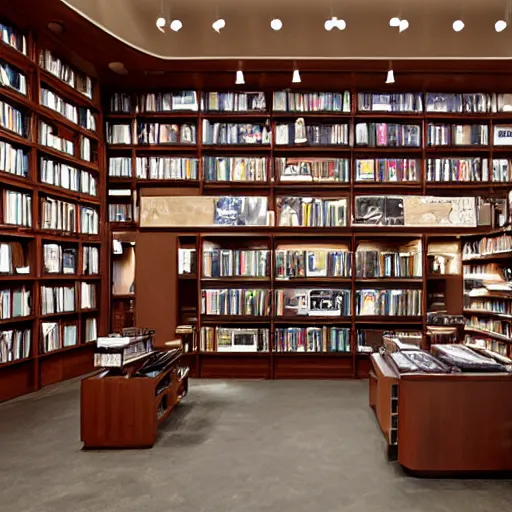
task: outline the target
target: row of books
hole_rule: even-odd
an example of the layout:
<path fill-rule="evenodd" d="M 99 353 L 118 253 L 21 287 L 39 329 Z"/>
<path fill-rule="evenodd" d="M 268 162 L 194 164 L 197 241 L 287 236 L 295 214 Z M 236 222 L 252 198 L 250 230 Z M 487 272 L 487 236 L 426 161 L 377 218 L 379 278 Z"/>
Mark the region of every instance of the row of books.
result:
<path fill-rule="evenodd" d="M 499 314 L 510 315 L 512 319 L 512 302 L 508 300 L 495 299 L 491 299 L 471 298 L 469 307 L 467 308 L 469 311 L 474 310 L 481 311 L 485 311 Z"/>
<path fill-rule="evenodd" d="M 63 247 L 62 245 L 54 243 L 45 243 L 43 246 L 43 264 L 45 273 L 50 274 L 76 274 L 77 248 Z"/>
<path fill-rule="evenodd" d="M 357 99 L 357 111 L 362 112 L 378 112 L 419 113 L 425 111 L 429 113 L 451 113 L 472 114 L 498 112 L 508 112 L 512 110 L 512 94 L 457 93 L 377 93 L 359 92 Z M 272 104 L 274 112 L 322 112 L 345 113 L 351 112 L 351 96 L 349 91 L 339 92 L 314 92 L 274 91 Z M 259 112 L 267 110 L 264 92 L 203 92 L 201 99 L 201 110 L 206 112 L 210 111 L 233 112 Z M 164 93 L 150 93 L 136 97 L 136 112 L 198 111 L 197 94 L 194 90 Z M 128 113 L 132 111 L 130 94 L 116 93 L 110 97 L 110 111 Z"/>
<path fill-rule="evenodd" d="M 376 182 L 391 182 L 418 181 L 421 170 L 421 162 L 415 159 L 396 158 L 386 159 L 359 159 L 355 161 L 355 181 L 367 182 L 369 181 Z"/>
<path fill-rule="evenodd" d="M 97 319 L 93 317 L 94 318 L 86 318 L 85 323 L 85 334 L 84 332 L 85 337 L 84 342 L 86 343 L 94 341 L 96 341 L 98 337 L 97 330 Z"/>
<path fill-rule="evenodd" d="M 277 200 L 278 213 L 278 226 L 331 227 L 346 226 L 347 222 L 348 207 L 346 199 L 325 199 L 305 197 L 279 197 Z"/>
<path fill-rule="evenodd" d="M 0 22 L 0 28 L 1 40 L 6 44 L 17 50 L 27 56 L 27 43 L 26 38 L 22 31 L 16 27 L 12 25 Z"/>
<path fill-rule="evenodd" d="M 275 129 L 275 145 L 282 145 L 306 144 L 310 145 L 349 145 L 350 129 L 348 124 L 306 123 L 301 117 L 294 123 L 277 123 Z"/>
<path fill-rule="evenodd" d="M 27 137 L 27 132 L 26 128 L 25 117 L 23 113 L 4 101 L 0 101 L 0 126 L 8 130 L 12 131 L 21 137 Z"/>
<path fill-rule="evenodd" d="M 428 159 L 426 163 L 426 177 L 427 181 L 437 182 L 456 181 L 489 181 L 489 161 L 485 158 L 466 158 L 458 157 L 452 158 Z"/>
<path fill-rule="evenodd" d="M 512 324 L 508 321 L 492 319 L 480 316 L 472 315 L 466 322 L 466 326 L 472 328 L 478 329 L 493 334 L 504 336 L 508 338 L 512 338 Z"/>
<path fill-rule="evenodd" d="M 96 302 L 96 284 L 92 283 L 82 282 L 81 285 L 81 300 L 80 304 L 82 309 L 92 309 L 96 308 L 97 303 Z"/>
<path fill-rule="evenodd" d="M 275 291 L 275 314 L 278 316 L 350 316 L 351 308 L 351 294 L 350 290 L 344 289 L 279 289 Z"/>
<path fill-rule="evenodd" d="M 275 255 L 276 260 L 275 265 L 275 274 L 277 279 L 301 278 L 306 277 L 350 277 L 351 273 L 351 254 L 348 250 L 325 249 L 318 248 L 313 250 L 276 250 Z"/>
<path fill-rule="evenodd" d="M 202 132 L 202 143 L 207 145 L 218 144 L 262 144 L 266 145 L 270 144 L 271 138 L 271 130 L 268 125 L 260 123 L 211 123 L 208 119 L 203 119 Z"/>
<path fill-rule="evenodd" d="M 132 211 L 133 211 L 131 204 L 109 204 L 109 222 L 132 222 L 134 219 Z"/>
<path fill-rule="evenodd" d="M 54 133 L 54 128 L 41 121 L 39 131 L 41 144 L 70 155 L 74 155 L 75 151 L 75 147 L 73 141 L 60 137 Z"/>
<path fill-rule="evenodd" d="M 452 145 L 457 146 L 461 145 L 465 146 L 474 145 L 489 145 L 489 127 L 486 125 L 457 125 L 435 124 L 429 123 L 427 130 L 427 143 L 431 146 L 447 146 Z"/>
<path fill-rule="evenodd" d="M 26 227 L 32 227 L 32 198 L 30 194 L 8 190 L 3 190 L 3 221 L 5 224 L 16 225 Z"/>
<path fill-rule="evenodd" d="M 20 148 L 16 148 L 7 142 L 0 140 L 0 171 L 6 172 L 12 174 L 23 177 L 27 177 L 29 168 L 29 157 L 27 152 Z"/>
<path fill-rule="evenodd" d="M 42 322 L 41 325 L 42 334 L 40 344 L 40 353 L 46 353 L 67 347 L 78 345 L 78 329 L 76 324 L 61 324 L 57 322 Z"/>
<path fill-rule="evenodd" d="M 75 290 L 75 286 L 41 286 L 40 290 L 41 300 L 41 315 L 68 312 L 72 312 L 76 311 Z"/>
<path fill-rule="evenodd" d="M 363 278 L 393 277 L 400 278 L 422 277 L 422 252 L 402 252 L 386 250 L 366 250 L 364 251 L 356 251 L 355 255 L 356 259 L 356 276 Z"/>
<path fill-rule="evenodd" d="M 91 142 L 88 138 L 84 136 L 80 136 L 80 158 L 83 160 L 90 162 L 92 161 L 92 153 Z"/>
<path fill-rule="evenodd" d="M 12 329 L 10 330 L 4 330 L 0 331 L 0 365 L 6 363 L 27 358 L 30 357 L 31 351 L 31 329 Z"/>
<path fill-rule="evenodd" d="M 39 64 L 44 69 L 58 78 L 62 81 L 88 98 L 92 100 L 92 82 L 90 78 L 84 74 L 76 72 L 67 64 L 55 55 L 49 50 L 45 49 L 40 52 Z"/>
<path fill-rule="evenodd" d="M 127 178 L 132 177 L 132 163 L 130 157 L 109 157 L 109 164 L 108 171 L 110 177 L 120 177 Z"/>
<path fill-rule="evenodd" d="M 464 344 L 474 347 L 483 348 L 502 355 L 507 357 L 508 351 L 508 342 L 501 341 L 493 339 L 483 336 L 476 336 L 472 333 L 470 334 L 466 334 L 464 340 Z"/>
<path fill-rule="evenodd" d="M 174 124 L 139 122 L 137 126 L 137 139 L 139 144 L 196 144 L 196 126 L 192 124 Z"/>
<path fill-rule="evenodd" d="M 11 288 L 0 290 L 0 319 L 5 319 L 30 316 L 31 312 L 30 302 L 31 296 L 31 290 L 24 286 L 20 288 L 11 289 Z"/>
<path fill-rule="evenodd" d="M 251 250 L 235 250 L 204 247 L 203 252 L 203 277 L 210 277 L 214 278 L 223 277 L 268 277 L 269 273 L 269 251 L 257 249 Z"/>
<path fill-rule="evenodd" d="M 95 196 L 98 194 L 98 185 L 97 180 L 90 172 L 78 169 L 72 166 L 55 161 L 54 160 L 42 157 L 40 160 L 40 176 L 41 182 L 48 184 L 57 186 L 69 190 Z"/>
<path fill-rule="evenodd" d="M 265 316 L 270 314 L 270 290 L 266 289 L 210 289 L 206 290 L 202 290 L 201 303 L 201 313 L 207 315 L 240 315 Z"/>
<path fill-rule="evenodd" d="M 107 142 L 111 144 L 132 144 L 132 126 L 129 124 L 120 124 L 108 123 L 106 132 Z"/>
<path fill-rule="evenodd" d="M 27 254 L 25 254 L 24 246 L 19 241 L 10 241 L 8 242 L 4 241 L 0 243 L 0 274 L 4 275 L 23 274 L 30 274 L 30 262 Z"/>
<path fill-rule="evenodd" d="M 350 329 L 346 328 L 323 326 L 325 327 L 298 327 L 276 328 L 274 336 L 274 350 L 278 352 L 351 352 L 350 339 Z"/>
<path fill-rule="evenodd" d="M 78 107 L 66 101 L 57 94 L 50 90 L 42 88 L 40 94 L 41 104 L 46 107 L 59 113 L 67 119 L 83 128 L 96 133 L 96 119 L 93 113 L 90 109 L 83 107 Z"/>
<path fill-rule="evenodd" d="M 492 178 L 493 182 L 512 182 L 512 161 L 508 159 L 492 159 Z"/>
<path fill-rule="evenodd" d="M 491 281 L 512 281 L 512 269 L 507 266 L 503 266 L 497 263 L 486 263 L 488 264 L 473 265 L 464 265 L 464 270 L 463 275 L 465 279 L 472 279 L 477 280 L 481 279 Z"/>
<path fill-rule="evenodd" d="M 206 352 L 216 351 L 225 352 L 267 352 L 269 349 L 269 340 L 270 338 L 269 329 L 259 328 L 242 328 L 220 327 L 202 327 L 200 333 L 200 350 Z"/>
<path fill-rule="evenodd" d="M 199 162 L 197 158 L 152 157 L 136 157 L 136 175 L 137 179 L 167 179 L 190 180 L 197 180 L 199 173 Z M 131 167 L 130 169 L 130 177 L 131 175 Z"/>
<path fill-rule="evenodd" d="M 504 233 L 503 235 L 491 237 L 484 237 L 476 241 L 471 241 L 464 243 L 462 252 L 463 256 L 463 259 L 475 258 L 480 256 L 491 255 L 497 253 L 512 251 L 512 236 Z"/>
<path fill-rule="evenodd" d="M 203 171 L 204 179 L 208 181 L 267 181 L 268 159 L 265 157 L 254 158 L 250 157 L 203 157 Z"/>
<path fill-rule="evenodd" d="M 78 233 L 77 205 L 62 200 L 46 197 L 41 199 L 41 228 L 66 231 Z M 98 213 L 95 209 L 84 206 L 80 206 L 80 233 L 94 235 L 99 233 L 99 217 Z"/>
<path fill-rule="evenodd" d="M 275 172 L 281 181 L 318 181 L 349 182 L 350 159 L 322 158 L 287 158 L 276 158 L 274 161 Z"/>
<path fill-rule="evenodd" d="M 356 291 L 356 314 L 362 316 L 371 316 L 375 315 L 382 316 L 418 316 L 422 314 L 422 290 L 412 289 L 403 290 L 401 289 L 362 289 Z"/>
<path fill-rule="evenodd" d="M 0 86 L 10 88 L 19 93 L 25 95 L 27 94 L 27 83 L 26 76 L 20 71 L 15 67 L 4 61 L 0 61 Z"/>
<path fill-rule="evenodd" d="M 355 143 L 360 146 L 377 147 L 421 147 L 421 125 L 389 123 L 368 123 L 362 122 L 355 125 Z"/>

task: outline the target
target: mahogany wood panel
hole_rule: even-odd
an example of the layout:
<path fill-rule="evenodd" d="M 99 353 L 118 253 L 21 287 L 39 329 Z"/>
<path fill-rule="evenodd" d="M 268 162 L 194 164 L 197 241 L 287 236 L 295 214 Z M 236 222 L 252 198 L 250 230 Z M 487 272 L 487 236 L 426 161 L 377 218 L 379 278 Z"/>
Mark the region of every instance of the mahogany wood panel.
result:
<path fill-rule="evenodd" d="M 80 376 L 92 371 L 94 368 L 93 362 L 94 344 L 86 346 L 81 346 L 74 350 L 67 351 L 53 354 L 49 353 L 43 357 L 39 358 L 40 378 L 40 385 L 41 387 Z"/>
<path fill-rule="evenodd" d="M 409 470 L 421 472 L 498 471 L 512 471 L 512 409 L 509 404 L 512 393 L 512 376 L 473 376 L 468 374 L 461 376 L 435 376 L 415 377 L 401 376 L 399 387 L 399 401 L 398 462 Z"/>
<path fill-rule="evenodd" d="M 35 361 L 33 360 L 1 368 L 0 375 L 0 402 L 7 400 L 32 392 L 36 390 L 34 379 L 34 369 Z"/>
<path fill-rule="evenodd" d="M 352 357 L 322 355 L 285 353 L 287 354 L 274 354 L 274 375 L 276 379 L 300 379 L 304 378 L 311 379 L 328 379 L 353 378 Z"/>
<path fill-rule="evenodd" d="M 220 354 L 215 353 L 211 354 L 201 354 L 199 357 L 199 375 L 203 378 L 238 378 L 261 379 L 267 379 L 271 377 L 270 357 L 245 354 L 240 356 L 227 354 Z"/>
<path fill-rule="evenodd" d="M 163 347 L 165 342 L 175 338 L 176 321 L 177 281 L 177 237 L 170 233 L 160 232 L 141 232 L 137 234 L 136 251 L 136 258 L 135 287 L 137 295 L 137 302 L 135 314 L 137 326 L 155 329 L 155 346 Z"/>
<path fill-rule="evenodd" d="M 371 364 L 368 355 L 364 355 L 356 354 L 356 378 L 368 378 L 371 367 Z"/>

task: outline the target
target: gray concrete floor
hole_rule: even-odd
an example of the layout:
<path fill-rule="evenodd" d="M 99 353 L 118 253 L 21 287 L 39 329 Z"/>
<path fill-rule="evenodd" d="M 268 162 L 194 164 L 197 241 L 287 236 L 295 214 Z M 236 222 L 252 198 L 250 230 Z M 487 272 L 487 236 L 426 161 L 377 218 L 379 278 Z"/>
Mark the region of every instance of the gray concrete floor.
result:
<path fill-rule="evenodd" d="M 405 476 L 397 465 L 386 462 L 383 437 L 367 404 L 367 383 L 362 381 L 201 381 L 191 382 L 190 394 L 164 426 L 157 445 L 151 450 L 91 452 L 82 452 L 79 437 L 79 382 L 67 382 L 26 397 L 0 405 L 0 512 L 145 512 L 424 512 L 495 512 L 512 510 L 512 485 L 511 481 L 461 480 L 421 480 Z"/>

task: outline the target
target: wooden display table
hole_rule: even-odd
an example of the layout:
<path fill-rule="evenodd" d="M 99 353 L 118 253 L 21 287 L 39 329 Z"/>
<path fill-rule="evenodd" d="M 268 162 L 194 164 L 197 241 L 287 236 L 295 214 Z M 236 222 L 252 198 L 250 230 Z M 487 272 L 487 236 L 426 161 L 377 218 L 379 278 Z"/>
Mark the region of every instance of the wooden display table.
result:
<path fill-rule="evenodd" d="M 512 471 L 512 409 L 510 405 L 512 393 L 512 375 L 500 373 L 426 374 L 397 374 L 378 353 L 371 356 L 372 370 L 370 376 L 370 405 L 375 408 L 379 424 L 387 439 L 390 456 L 395 455 L 399 463 L 406 469 L 419 475 L 426 475 L 468 472 Z"/>
<path fill-rule="evenodd" d="M 158 427 L 165 421 L 173 409 L 186 394 L 188 389 L 188 369 L 180 368 L 181 350 L 177 349 L 175 353 L 164 369 L 141 375 L 137 374 L 137 370 L 144 361 L 143 356 L 128 367 L 125 372 L 117 374 L 107 370 L 101 371 L 81 381 L 81 438 L 85 448 L 151 448 L 156 440 Z"/>

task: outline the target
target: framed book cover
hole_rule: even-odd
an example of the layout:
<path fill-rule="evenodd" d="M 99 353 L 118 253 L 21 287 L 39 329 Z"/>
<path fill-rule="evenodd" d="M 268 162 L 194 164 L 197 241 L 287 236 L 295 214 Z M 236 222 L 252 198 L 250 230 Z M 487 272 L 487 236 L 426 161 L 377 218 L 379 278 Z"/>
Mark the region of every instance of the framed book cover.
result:
<path fill-rule="evenodd" d="M 327 250 L 317 250 L 313 251 L 307 251 L 307 264 L 306 273 L 307 277 L 323 277 L 327 276 Z"/>
<path fill-rule="evenodd" d="M 356 160 L 356 181 L 375 181 L 375 161 L 372 159 L 367 159 L 363 160 Z"/>

